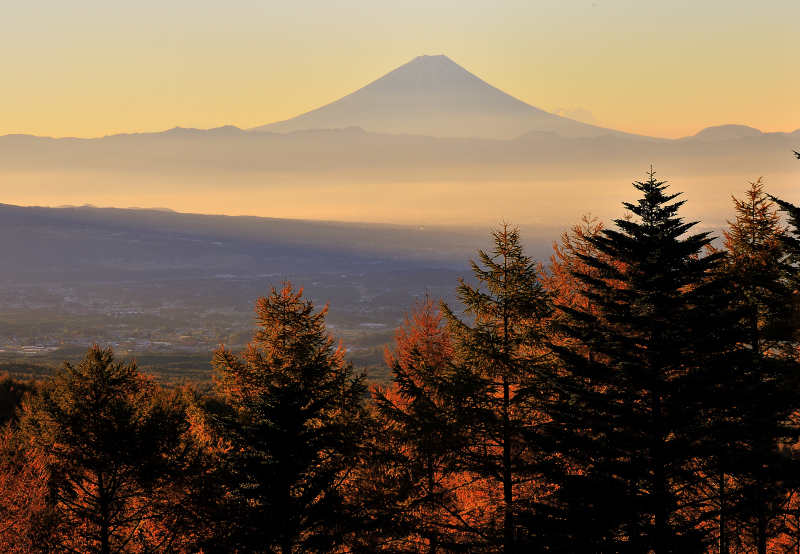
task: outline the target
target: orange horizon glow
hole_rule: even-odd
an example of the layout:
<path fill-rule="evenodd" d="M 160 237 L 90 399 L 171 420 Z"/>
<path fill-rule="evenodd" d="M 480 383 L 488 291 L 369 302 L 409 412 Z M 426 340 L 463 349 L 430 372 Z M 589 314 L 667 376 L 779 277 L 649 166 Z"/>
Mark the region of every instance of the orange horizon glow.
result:
<path fill-rule="evenodd" d="M 453 4 L 444 0 L 376 3 L 340 0 L 323 4 L 309 0 L 289 6 L 242 0 L 227 3 L 199 5 L 182 0 L 165 4 L 153 1 L 102 3 L 83 0 L 67 6 L 52 0 L 9 3 L 0 21 L 0 45 L 7 54 L 0 63 L 5 85 L 0 89 L 0 135 L 13 134 L 88 138 L 120 133 L 164 131 L 175 126 L 205 128 L 232 125 L 245 129 L 293 117 L 343 97 L 421 54 L 444 54 L 480 78 L 527 103 L 546 110 L 584 108 L 605 127 L 669 139 L 692 135 L 706 127 L 731 123 L 751 126 L 766 132 L 800 129 L 800 72 L 794 59 L 800 4 L 784 0 L 754 4 L 745 2 L 645 4 L 631 0 L 535 4 L 517 0 L 494 6 L 474 1 Z"/>

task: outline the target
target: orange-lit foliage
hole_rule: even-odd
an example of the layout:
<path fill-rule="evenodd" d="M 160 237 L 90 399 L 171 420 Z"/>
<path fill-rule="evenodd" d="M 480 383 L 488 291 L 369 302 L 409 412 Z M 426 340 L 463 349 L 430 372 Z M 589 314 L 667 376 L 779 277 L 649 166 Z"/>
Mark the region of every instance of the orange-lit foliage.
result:
<path fill-rule="evenodd" d="M 580 222 L 561 234 L 559 243 L 554 241 L 553 246 L 554 253 L 550 257 L 550 262 L 546 270 L 540 264 L 541 279 L 545 287 L 553 296 L 553 302 L 557 311 L 557 318 L 563 323 L 573 326 L 581 325 L 581 317 L 573 317 L 577 314 L 600 316 L 596 306 L 587 296 L 591 288 L 587 281 L 598 280 L 615 287 L 625 287 L 624 283 L 602 276 L 594 261 L 611 266 L 622 272 L 625 266 L 620 260 L 616 260 L 599 250 L 591 241 L 603 235 L 604 225 L 597 217 L 590 214 L 583 214 Z M 552 344 L 568 347 L 587 357 L 598 355 L 584 344 L 569 338 L 569 333 L 552 332 L 549 339 Z"/>
<path fill-rule="evenodd" d="M 37 543 L 43 542 L 42 534 L 47 512 L 47 472 L 41 460 L 37 459 L 30 460 L 15 439 L 12 427 L 5 426 L 0 433 L 0 551 L 7 554 L 23 554 L 35 552 Z"/>
<path fill-rule="evenodd" d="M 83 361 L 77 366 L 67 363 L 37 396 L 24 402 L 20 424 L 22 437 L 30 457 L 46 467 L 50 474 L 50 500 L 54 517 L 50 539 L 56 551 L 105 554 L 174 552 L 181 543 L 191 543 L 191 537 L 182 536 L 187 515 L 184 508 L 191 494 L 188 480 L 192 473 L 193 448 L 185 432 L 187 427 L 182 397 L 179 393 L 167 394 L 150 378 L 140 375 L 135 363 L 115 362 L 112 349 L 101 349 L 96 345 L 88 350 Z"/>
<path fill-rule="evenodd" d="M 484 519 L 477 530 L 485 543 L 506 552 L 514 552 L 521 544 L 523 531 L 520 527 L 520 518 L 545 499 L 536 464 L 545 457 L 536 438 L 539 428 L 547 419 L 542 410 L 543 402 L 549 397 L 548 383 L 552 369 L 550 351 L 546 343 L 551 331 L 553 311 L 549 294 L 544 289 L 534 263 L 524 252 L 518 229 L 505 224 L 493 232 L 494 248 L 490 253 L 479 251 L 480 264 L 471 262 L 475 285 L 461 278 L 456 290 L 467 317 L 475 317 L 472 324 L 465 322 L 445 305 L 444 314 L 454 341 L 456 353 L 450 391 L 458 413 L 462 442 L 459 446 L 459 462 L 477 478 L 486 499 L 491 499 L 491 505 L 480 508 Z"/>
<path fill-rule="evenodd" d="M 779 554 L 797 554 L 800 550 L 800 490 L 796 487 L 786 495 L 785 500 L 781 508 L 781 516 L 772 522 L 770 537 L 768 541 L 768 552 Z M 791 454 L 796 455 L 795 450 Z M 730 554 L 737 554 L 733 552 Z"/>
<path fill-rule="evenodd" d="M 554 241 L 553 246 L 554 253 L 550 257 L 550 263 L 546 272 L 542 271 L 542 281 L 545 286 L 553 295 L 555 305 L 589 311 L 589 302 L 581 292 L 587 289 L 586 283 L 574 277 L 576 273 L 597 277 L 597 270 L 586 264 L 585 259 L 603 256 L 588 239 L 599 236 L 603 229 L 603 223 L 589 214 L 583 214 L 580 223 L 572 226 L 569 230 L 562 233 L 559 243 Z"/>
<path fill-rule="evenodd" d="M 416 301 L 412 309 L 412 318 L 405 314 L 403 324 L 395 330 L 394 337 L 395 346 L 392 351 L 387 347 L 385 353 L 386 363 L 395 373 L 407 374 L 416 386 L 424 387 L 427 375 L 443 375 L 449 368 L 453 355 L 453 346 L 449 333 L 442 323 L 442 316 L 437 303 L 426 293 L 424 298 Z"/>
<path fill-rule="evenodd" d="M 785 253 L 782 242 L 787 230 L 781 223 L 775 204 L 769 200 L 763 189 L 762 179 L 758 178 L 745 193 L 745 199 L 741 200 L 733 197 L 737 217 L 734 222 L 729 222 L 729 230 L 723 230 L 728 257 L 727 270 L 737 291 L 739 300 L 747 312 L 750 345 L 757 355 L 769 355 L 774 350 L 791 342 L 791 300 L 792 294 L 782 262 Z"/>
<path fill-rule="evenodd" d="M 382 452 L 379 476 L 394 492 L 385 499 L 391 506 L 390 514 L 385 513 L 387 530 L 393 537 L 393 546 L 411 552 L 435 552 L 463 541 L 463 520 L 473 499 L 464 499 L 464 489 L 471 484 L 470 476 L 457 470 L 453 440 L 455 422 L 444 391 L 453 356 L 453 345 L 436 302 L 427 295 L 415 303 L 410 317 L 406 314 L 403 325 L 397 328 L 394 335 L 395 346 L 393 350 L 386 349 L 385 358 L 393 374 L 394 384 L 387 389 L 372 387 L 378 429 L 375 446 Z"/>

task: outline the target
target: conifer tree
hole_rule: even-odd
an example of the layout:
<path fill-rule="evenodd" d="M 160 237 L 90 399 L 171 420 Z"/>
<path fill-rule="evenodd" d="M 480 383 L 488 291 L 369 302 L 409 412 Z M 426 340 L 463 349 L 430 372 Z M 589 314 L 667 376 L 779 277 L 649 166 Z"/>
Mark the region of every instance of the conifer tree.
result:
<path fill-rule="evenodd" d="M 42 543 L 46 543 L 46 522 L 48 514 L 48 475 L 43 459 L 30 459 L 27 455 L 10 425 L 6 425 L 0 432 L 0 551 L 9 554 L 29 554 L 44 550 Z"/>
<path fill-rule="evenodd" d="M 57 552 L 112 554 L 126 552 L 175 552 L 184 521 L 183 506 L 190 494 L 184 486 L 193 462 L 194 451 L 186 436 L 187 424 L 183 399 L 179 394 L 165 394 L 152 380 L 139 373 L 135 362 L 115 361 L 113 350 L 93 345 L 78 366 L 65 362 L 63 367 L 38 395 L 30 397 L 23 405 L 20 423 L 22 438 L 27 444 L 29 458 L 42 462 L 50 475 L 50 495 L 56 519 L 49 546 Z"/>
<path fill-rule="evenodd" d="M 403 548 L 413 551 L 426 551 L 431 554 L 459 542 L 455 530 L 461 510 L 454 490 L 460 483 L 454 455 L 458 433 L 457 422 L 447 401 L 445 385 L 453 358 L 453 345 L 436 302 L 427 295 L 415 303 L 410 317 L 406 314 L 403 325 L 394 332 L 394 350 L 386 350 L 386 361 L 393 376 L 393 385 L 389 388 L 373 388 L 373 401 L 385 451 L 384 455 L 391 472 L 397 476 L 391 517 L 411 543 Z"/>
<path fill-rule="evenodd" d="M 797 440 L 798 431 L 789 419 L 800 406 L 798 391 L 800 369 L 792 353 L 792 305 L 794 293 L 784 260 L 784 240 L 786 233 L 774 205 L 763 191 L 761 178 L 748 189 L 745 200 L 734 199 L 737 216 L 724 233 L 725 245 L 729 255 L 724 269 L 733 293 L 734 307 L 742 329 L 738 360 L 728 379 L 736 402 L 729 411 L 726 423 L 733 433 L 726 455 L 729 472 L 736 481 L 735 501 L 731 507 L 732 516 L 738 517 L 749 531 L 750 537 L 741 537 L 746 543 L 751 536 L 759 554 L 766 554 L 771 522 L 779 516 L 791 475 L 798 469 L 780 449 Z"/>
<path fill-rule="evenodd" d="M 696 505 L 699 483 L 696 459 L 702 453 L 697 447 L 704 433 L 707 408 L 703 403 L 715 384 L 707 378 L 716 356 L 728 347 L 719 340 L 724 300 L 720 285 L 710 279 L 710 273 L 721 263 L 722 254 L 699 255 L 711 240 L 707 233 L 684 236 L 695 224 L 685 222 L 676 214 L 684 201 L 674 201 L 678 194 L 666 194 L 666 183 L 657 181 L 651 171 L 648 181 L 633 183 L 643 196 L 637 203 L 623 203 L 632 215 L 614 222 L 618 228 L 587 239 L 598 254 L 577 254 L 591 271 L 579 271 L 574 274 L 587 288 L 582 292 L 592 309 L 561 307 L 571 320 L 562 330 L 583 346 L 558 347 L 564 372 L 560 380 L 558 401 L 549 406 L 549 433 L 556 438 L 565 469 L 560 476 L 558 495 L 563 511 L 554 521 L 554 526 L 563 525 L 562 547 L 568 551 L 681 553 L 702 552 L 706 546 L 701 523 L 706 516 Z"/>
<path fill-rule="evenodd" d="M 348 476 L 359 460 L 364 430 L 364 414 L 361 397 L 365 391 L 363 374 L 354 378 L 352 364 L 344 361 L 344 348 L 335 346 L 324 325 L 327 306 L 315 314 L 313 303 L 302 299 L 303 288 L 295 291 L 290 282 L 284 282 L 281 291 L 272 286 L 268 296 L 259 298 L 256 304 L 257 329 L 251 344 L 239 355 L 223 348 L 215 351 L 213 363 L 218 392 L 225 396 L 234 410 L 234 416 L 214 415 L 212 423 L 227 447 L 226 457 L 231 476 L 231 495 L 236 512 L 235 533 L 237 546 L 247 552 L 274 552 L 283 554 L 333 551 L 353 528 L 358 506 L 347 502 L 346 488 Z"/>
<path fill-rule="evenodd" d="M 790 285 L 796 290 L 800 290 L 800 207 L 797 206 L 787 201 L 768 195 L 769 199 L 777 204 L 782 212 L 786 214 L 788 226 L 785 232 L 781 237 L 785 255 L 784 259 L 785 267 L 790 281 Z M 796 318 L 794 321 L 794 330 L 798 331 L 800 320 L 800 302 L 796 297 L 795 302 Z M 800 335 L 795 335 L 796 342 L 800 342 Z M 800 159 L 800 154 L 794 152 L 796 156 Z"/>
<path fill-rule="evenodd" d="M 540 410 L 548 366 L 549 351 L 544 346 L 552 313 L 549 295 L 544 291 L 534 263 L 524 253 L 518 229 L 505 225 L 493 232 L 494 248 L 490 253 L 479 251 L 480 264 L 471 261 L 472 272 L 477 281 L 475 286 L 460 278 L 456 293 L 464 307 L 463 316 L 475 318 L 471 324 L 461 319 L 445 305 L 444 313 L 454 340 L 456 351 L 455 370 L 452 375 L 452 398 L 461 409 L 467 440 L 458 453 L 466 468 L 498 489 L 498 514 L 483 530 L 484 536 L 506 553 L 518 552 L 520 527 L 516 519 L 527 503 L 531 489 L 535 488 L 535 466 L 538 454 L 536 443 L 531 439 L 543 417 Z"/>
<path fill-rule="evenodd" d="M 783 260 L 786 273 L 789 282 L 789 286 L 793 288 L 795 292 L 793 300 L 793 316 L 791 324 L 795 347 L 795 355 L 800 357 L 800 347 L 796 346 L 800 343 L 800 207 L 768 194 L 769 199 L 776 203 L 786 215 L 788 225 L 786 231 L 781 237 L 785 255 Z M 800 153 L 793 151 L 794 155 L 800 160 Z"/>
<path fill-rule="evenodd" d="M 554 252 L 550 257 L 550 263 L 543 273 L 542 281 L 546 289 L 550 292 L 559 315 L 566 309 L 580 312 L 597 314 L 597 309 L 587 297 L 586 293 L 591 287 L 576 275 L 593 278 L 597 278 L 599 274 L 597 269 L 586 263 L 585 259 L 601 259 L 610 264 L 618 263 L 599 252 L 591 240 L 602 235 L 604 225 L 595 217 L 587 214 L 582 216 L 580 223 L 563 232 L 559 242 L 552 243 Z M 567 334 L 559 332 L 556 324 L 548 339 L 549 344 L 576 349 L 583 349 L 585 356 L 592 356 L 592 351 L 586 350 L 586 346 Z M 573 325 L 578 322 L 573 319 Z"/>

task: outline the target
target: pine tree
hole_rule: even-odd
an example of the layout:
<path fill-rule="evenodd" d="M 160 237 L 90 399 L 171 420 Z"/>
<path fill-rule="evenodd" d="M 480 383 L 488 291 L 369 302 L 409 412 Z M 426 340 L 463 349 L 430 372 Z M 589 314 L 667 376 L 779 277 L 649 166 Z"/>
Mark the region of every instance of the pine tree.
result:
<path fill-rule="evenodd" d="M 724 300 L 719 284 L 710 279 L 711 272 L 721 263 L 722 254 L 699 255 L 711 240 L 707 233 L 684 236 L 695 224 L 685 222 L 676 214 L 684 201 L 674 201 L 678 194 L 665 194 L 666 183 L 657 181 L 651 171 L 648 181 L 633 184 L 644 196 L 636 203 L 623 203 L 632 215 L 614 222 L 618 228 L 587 239 L 597 253 L 577 256 L 590 270 L 573 274 L 585 285 L 586 307 L 561 307 L 573 322 L 563 325 L 563 331 L 582 346 L 557 347 L 564 365 L 557 400 L 547 408 L 552 418 L 549 429 L 563 458 L 558 494 L 563 511 L 554 522 L 554 529 L 560 525 L 566 551 L 683 553 L 702 552 L 705 547 L 701 523 L 706 516 L 697 506 L 700 480 L 696 463 L 708 408 L 703 403 L 713 387 L 707 376 L 716 356 L 728 347 L 719 340 Z"/>
<path fill-rule="evenodd" d="M 452 399 L 461 407 L 467 441 L 460 451 L 460 457 L 466 468 L 498 489 L 499 513 L 483 530 L 484 536 L 508 554 L 518 550 L 521 529 L 516 519 L 528 502 L 536 485 L 534 468 L 538 454 L 534 436 L 542 415 L 539 411 L 547 372 L 549 352 L 544 346 L 552 313 L 549 296 L 543 289 L 534 263 L 524 254 L 518 229 L 506 225 L 493 232 L 495 248 L 489 253 L 479 251 L 480 264 L 471 261 L 472 272 L 478 283 L 476 287 L 460 278 L 456 293 L 464 307 L 463 316 L 475 318 L 472 324 L 459 318 L 445 305 L 444 311 L 456 348 L 456 367 L 452 377 Z"/>
<path fill-rule="evenodd" d="M 163 393 L 153 380 L 140 374 L 135 363 L 115 362 L 113 350 L 93 345 L 77 366 L 67 362 L 38 395 L 30 397 L 23 405 L 20 423 L 22 438 L 26 442 L 30 459 L 42 461 L 50 476 L 53 511 L 58 517 L 51 541 L 56 551 L 107 554 L 126 552 L 156 552 L 175 551 L 184 520 L 183 506 L 189 494 L 184 487 L 192 466 L 194 453 L 186 434 L 188 425 L 182 395 Z"/>
<path fill-rule="evenodd" d="M 280 291 L 272 287 L 268 296 L 259 298 L 256 304 L 257 331 L 247 349 L 238 355 L 223 348 L 215 351 L 213 363 L 218 392 L 225 396 L 235 412 L 233 416 L 213 415 L 211 423 L 227 446 L 226 456 L 232 479 L 231 494 L 234 507 L 238 509 L 235 533 L 239 547 L 249 552 L 278 552 L 282 554 L 333 551 L 353 528 L 358 506 L 347 503 L 347 477 L 359 460 L 364 428 L 364 413 L 361 398 L 365 391 L 363 374 L 354 378 L 352 364 L 345 362 L 343 346 L 336 348 L 324 325 L 327 306 L 315 314 L 313 303 L 302 299 L 303 288 L 296 291 L 288 281 Z"/>

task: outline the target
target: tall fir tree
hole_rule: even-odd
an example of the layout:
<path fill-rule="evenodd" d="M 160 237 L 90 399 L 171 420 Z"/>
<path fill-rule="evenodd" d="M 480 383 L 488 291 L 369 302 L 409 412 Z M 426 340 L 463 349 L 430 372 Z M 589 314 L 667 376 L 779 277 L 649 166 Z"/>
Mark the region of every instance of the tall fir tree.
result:
<path fill-rule="evenodd" d="M 545 346 L 552 315 L 552 307 L 548 293 L 544 290 L 534 263 L 524 253 L 518 229 L 505 224 L 493 232 L 494 248 L 490 253 L 479 251 L 480 264 L 471 261 L 472 272 L 477 282 L 475 286 L 460 278 L 456 293 L 464 308 L 462 315 L 473 319 L 472 323 L 460 318 L 445 305 L 444 314 L 455 343 L 456 357 L 451 398 L 461 409 L 467 437 L 459 452 L 464 467 L 498 489 L 498 514 L 483 527 L 483 537 L 504 553 L 519 552 L 522 536 L 518 518 L 529 506 L 538 484 L 534 468 L 539 454 L 535 441 L 531 440 L 543 418 L 540 409 L 549 367 L 549 352 Z"/>
<path fill-rule="evenodd" d="M 707 233 L 684 236 L 696 223 L 686 223 L 676 214 L 682 205 L 651 172 L 647 181 L 632 184 L 643 196 L 637 203 L 623 203 L 631 215 L 615 221 L 617 229 L 587 238 L 595 252 L 576 255 L 586 267 L 573 273 L 584 285 L 585 305 L 560 307 L 570 319 L 561 328 L 574 343 L 555 347 L 563 361 L 558 396 L 548 409 L 550 434 L 563 458 L 560 470 L 552 473 L 559 485 L 558 496 L 562 511 L 553 517 L 553 527 L 561 534 L 560 547 L 566 551 L 682 553 L 703 552 L 706 544 L 702 523 L 707 516 L 697 505 L 702 483 L 697 463 L 709 408 L 703 404 L 713 392 L 714 381 L 709 379 L 715 356 L 729 349 L 720 339 L 725 301 L 720 285 L 710 278 L 724 254 L 700 255 L 711 240 Z"/>
<path fill-rule="evenodd" d="M 359 506 L 348 502 L 346 490 L 348 474 L 359 461 L 364 429 L 364 375 L 354 376 L 352 365 L 344 360 L 344 347 L 336 347 L 324 324 L 327 306 L 317 312 L 311 302 L 302 299 L 303 289 L 295 290 L 290 282 L 284 282 L 281 291 L 272 286 L 268 296 L 259 298 L 256 304 L 257 329 L 252 342 L 240 355 L 223 348 L 215 351 L 213 363 L 217 388 L 233 408 L 234 414 L 211 416 L 210 427 L 215 428 L 227 449 L 226 456 L 231 478 L 231 501 L 236 510 L 235 534 L 237 547 L 248 552 L 273 552 L 283 554 L 332 551 L 339 547 L 354 527 Z"/>

